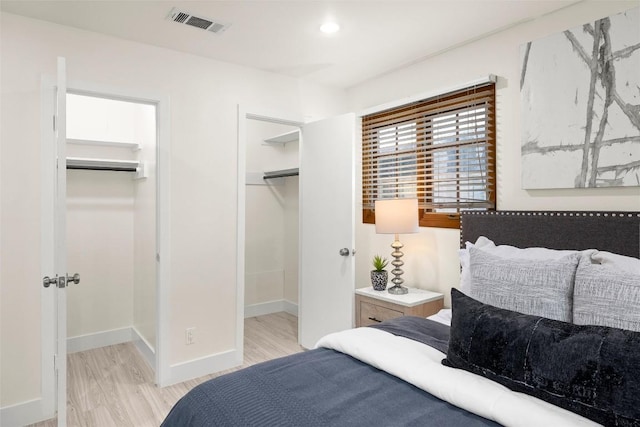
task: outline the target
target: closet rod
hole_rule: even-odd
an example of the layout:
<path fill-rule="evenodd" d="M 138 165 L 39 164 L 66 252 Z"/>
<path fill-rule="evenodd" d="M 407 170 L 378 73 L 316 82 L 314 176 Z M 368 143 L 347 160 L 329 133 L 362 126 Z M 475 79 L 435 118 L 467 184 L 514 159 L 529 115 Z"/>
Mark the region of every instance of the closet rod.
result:
<path fill-rule="evenodd" d="M 275 172 L 266 172 L 263 178 L 265 180 L 275 178 L 298 176 L 300 172 L 296 169 L 294 170 L 286 170 Z"/>
<path fill-rule="evenodd" d="M 133 172 L 137 172 L 138 168 L 134 167 L 129 167 L 125 166 L 121 167 L 96 166 L 74 165 L 67 165 L 67 170 L 85 170 L 106 171 L 110 171 Z"/>
<path fill-rule="evenodd" d="M 134 160 L 97 159 L 89 158 L 83 158 L 67 157 L 66 168 L 69 170 L 85 170 L 106 171 L 129 172 L 135 172 L 134 179 L 139 179 L 146 178 L 145 168 L 145 164 L 142 162 Z"/>

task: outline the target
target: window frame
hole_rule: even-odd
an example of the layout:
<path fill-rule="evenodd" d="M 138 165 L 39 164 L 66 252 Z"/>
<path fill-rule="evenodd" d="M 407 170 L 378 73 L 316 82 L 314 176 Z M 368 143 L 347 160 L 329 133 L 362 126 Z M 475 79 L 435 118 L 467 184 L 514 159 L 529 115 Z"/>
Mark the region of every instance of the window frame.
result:
<path fill-rule="evenodd" d="M 380 187 L 376 185 L 376 179 L 371 177 L 378 173 L 378 165 L 370 158 L 366 158 L 368 149 L 379 149 L 379 144 L 374 147 L 365 133 L 373 128 L 365 124 L 369 120 L 404 111 L 418 110 L 425 113 L 416 122 L 417 129 L 428 129 L 426 122 L 445 115 L 449 112 L 456 115 L 455 122 L 456 141 L 455 150 L 457 157 L 461 152 L 461 148 L 467 146 L 460 138 L 460 111 L 477 106 L 483 106 L 486 115 L 484 132 L 486 141 L 485 146 L 486 184 L 483 191 L 487 194 L 486 206 L 473 209 L 495 210 L 497 197 L 496 190 L 497 169 L 496 164 L 496 106 L 495 83 L 490 81 L 440 95 L 362 116 L 362 222 L 371 224 L 375 224 L 375 212 L 372 206 Z M 434 136 L 426 137 L 426 131 L 417 131 L 415 135 L 416 187 L 426 187 L 428 183 L 433 183 L 434 172 L 429 173 L 424 165 L 429 163 L 428 159 L 436 152 L 433 148 Z M 419 223 L 420 227 L 460 228 L 460 212 L 468 208 L 457 206 L 455 212 L 436 212 L 434 208 L 428 208 L 423 203 L 419 209 Z M 460 204 L 460 177 L 458 168 L 456 183 L 456 204 Z M 447 102 L 453 102 L 450 110 L 445 109 L 438 112 Z M 481 102 L 469 94 L 481 93 Z M 394 126 L 391 121 L 383 125 L 388 128 Z M 434 191 L 432 190 L 426 194 L 433 199 Z M 395 126 L 401 126 L 404 122 L 398 121 Z M 396 147 L 400 144 L 396 138 Z M 465 96 L 470 99 L 465 102 Z M 423 196 L 425 200 L 429 197 Z"/>

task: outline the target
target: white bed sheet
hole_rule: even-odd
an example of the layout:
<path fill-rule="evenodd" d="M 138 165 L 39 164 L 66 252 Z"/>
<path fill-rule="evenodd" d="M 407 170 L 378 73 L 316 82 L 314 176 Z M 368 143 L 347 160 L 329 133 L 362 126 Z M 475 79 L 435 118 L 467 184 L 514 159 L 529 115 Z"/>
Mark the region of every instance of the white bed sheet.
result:
<path fill-rule="evenodd" d="M 452 310 L 450 309 L 441 309 L 439 312 L 431 316 L 427 317 L 427 319 L 450 326 L 451 324 L 452 314 Z"/>
<path fill-rule="evenodd" d="M 505 387 L 484 377 L 466 371 L 445 366 L 440 364 L 445 354 L 422 343 L 373 328 L 361 327 L 327 335 L 321 339 L 316 346 L 332 349 L 344 353 L 397 377 L 420 388 L 441 399 L 466 410 L 509 427 L 572 426 L 597 426 L 598 424 L 576 414 L 525 394 L 512 391 Z M 436 321 L 445 322 L 448 315 L 446 311 L 435 315 Z"/>

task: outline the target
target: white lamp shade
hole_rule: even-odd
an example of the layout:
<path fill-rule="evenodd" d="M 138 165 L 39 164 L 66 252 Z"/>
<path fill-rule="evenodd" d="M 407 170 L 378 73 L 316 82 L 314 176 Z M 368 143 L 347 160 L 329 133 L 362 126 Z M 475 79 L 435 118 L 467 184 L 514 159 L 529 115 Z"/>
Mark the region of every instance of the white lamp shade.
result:
<path fill-rule="evenodd" d="M 384 199 L 375 201 L 375 219 L 376 233 L 381 234 L 398 234 L 417 233 L 419 230 L 418 217 L 418 199 Z"/>

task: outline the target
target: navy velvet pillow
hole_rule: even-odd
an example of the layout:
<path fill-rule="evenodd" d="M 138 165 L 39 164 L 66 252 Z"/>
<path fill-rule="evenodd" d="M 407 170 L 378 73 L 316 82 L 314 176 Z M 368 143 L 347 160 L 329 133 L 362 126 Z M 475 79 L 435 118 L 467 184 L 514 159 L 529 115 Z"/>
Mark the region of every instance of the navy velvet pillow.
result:
<path fill-rule="evenodd" d="M 452 317 L 449 346 L 447 357 L 442 363 L 448 366 L 462 369 L 484 376 L 513 390 L 531 395 L 608 426 L 640 426 L 640 333 L 611 327 L 577 325 L 509 311 L 481 303 L 467 296 L 456 289 L 452 289 Z"/>

